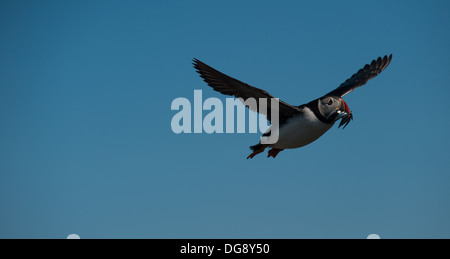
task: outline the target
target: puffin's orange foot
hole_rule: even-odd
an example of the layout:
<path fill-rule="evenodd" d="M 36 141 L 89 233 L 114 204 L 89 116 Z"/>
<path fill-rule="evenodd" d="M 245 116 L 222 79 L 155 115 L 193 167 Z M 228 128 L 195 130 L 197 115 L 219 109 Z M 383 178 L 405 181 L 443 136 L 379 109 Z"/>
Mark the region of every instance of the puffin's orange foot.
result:
<path fill-rule="evenodd" d="M 285 149 L 271 149 L 270 151 L 269 149 L 268 156 L 268 157 L 272 157 L 275 158 L 278 154 L 280 152 L 284 150 Z"/>
<path fill-rule="evenodd" d="M 262 153 L 265 149 L 267 147 L 263 147 L 259 149 L 254 151 L 254 152 L 247 157 L 247 159 L 251 159 L 257 155 L 258 154 Z"/>
<path fill-rule="evenodd" d="M 254 152 L 248 156 L 247 159 L 251 159 L 255 157 L 258 153 L 256 152 Z"/>
<path fill-rule="evenodd" d="M 261 150 L 258 150 L 254 152 L 247 157 L 247 159 L 252 159 L 253 158 L 258 154 L 263 152 L 264 150 L 265 149 Z"/>

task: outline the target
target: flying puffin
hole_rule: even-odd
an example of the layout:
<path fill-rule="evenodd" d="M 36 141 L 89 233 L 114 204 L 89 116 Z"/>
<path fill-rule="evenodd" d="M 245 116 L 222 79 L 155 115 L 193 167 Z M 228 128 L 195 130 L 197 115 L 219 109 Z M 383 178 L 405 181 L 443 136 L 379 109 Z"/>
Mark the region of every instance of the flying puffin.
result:
<path fill-rule="evenodd" d="M 342 97 L 351 92 L 358 87 L 363 86 L 369 80 L 380 74 L 390 63 L 392 59 L 392 55 L 381 57 L 364 66 L 364 67 L 334 90 L 325 95 L 306 104 L 295 106 L 291 105 L 279 100 L 279 136 L 278 141 L 274 144 L 265 144 L 259 143 L 249 148 L 254 152 L 248 156 L 247 159 L 252 158 L 269 147 L 268 157 L 276 157 L 279 153 L 285 149 L 292 149 L 305 146 L 315 141 L 331 128 L 335 122 L 341 119 L 339 127 L 345 128 L 353 118 L 352 113 Z M 271 101 L 274 97 L 265 91 L 251 86 L 238 80 L 224 74 L 205 64 L 197 59 L 193 59 L 193 63 L 194 67 L 207 84 L 215 90 L 225 95 L 234 96 L 242 101 L 252 97 L 258 100 L 261 98 L 267 99 L 267 110 L 265 114 L 270 122 Z M 254 111 L 264 113 L 264 111 L 259 111 L 259 105 Z M 270 135 L 270 129 L 262 136 Z"/>

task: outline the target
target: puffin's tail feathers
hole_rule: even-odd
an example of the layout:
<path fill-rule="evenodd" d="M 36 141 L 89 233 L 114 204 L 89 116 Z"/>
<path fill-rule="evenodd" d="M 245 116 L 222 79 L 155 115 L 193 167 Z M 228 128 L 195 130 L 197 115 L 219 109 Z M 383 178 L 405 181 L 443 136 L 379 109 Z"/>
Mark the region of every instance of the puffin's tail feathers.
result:
<path fill-rule="evenodd" d="M 251 150 L 254 151 L 261 149 L 263 146 L 260 142 L 259 144 L 251 146 L 250 147 Z"/>

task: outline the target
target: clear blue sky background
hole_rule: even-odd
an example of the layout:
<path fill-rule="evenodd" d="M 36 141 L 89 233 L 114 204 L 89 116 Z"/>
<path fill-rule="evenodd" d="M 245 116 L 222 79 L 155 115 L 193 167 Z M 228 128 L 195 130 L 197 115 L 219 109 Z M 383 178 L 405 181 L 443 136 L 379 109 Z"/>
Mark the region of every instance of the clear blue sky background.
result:
<path fill-rule="evenodd" d="M 384 238 L 450 238 L 449 88 L 450 76 L 450 3 L 446 1 L 169 1 L 4 1 L 0 3 L 0 234 L 0 238 L 63 238 L 72 233 L 88 238 L 364 238 L 373 232 Z M 203 98 L 221 96 L 207 87 L 194 71 L 190 61 L 196 57 L 232 76 L 265 90 L 289 103 L 299 105 L 318 97 L 333 89 L 373 58 L 394 53 L 393 63 L 381 75 L 345 98 L 356 118 L 345 130 L 334 128 L 311 146 L 283 152 L 275 159 L 267 159 L 264 155 L 248 161 L 249 146 L 258 142 L 259 134 L 174 134 L 169 126 L 174 113 L 169 107 L 175 97 L 193 98 L 193 89 L 203 89 Z"/>

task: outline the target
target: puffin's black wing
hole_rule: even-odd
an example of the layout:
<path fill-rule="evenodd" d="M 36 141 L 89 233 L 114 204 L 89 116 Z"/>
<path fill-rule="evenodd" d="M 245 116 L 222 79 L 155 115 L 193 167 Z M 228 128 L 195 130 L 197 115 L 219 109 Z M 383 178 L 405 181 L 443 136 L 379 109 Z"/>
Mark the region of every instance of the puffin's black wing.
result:
<path fill-rule="evenodd" d="M 253 98 L 256 99 L 257 107 L 253 111 L 264 114 L 270 122 L 271 118 L 271 99 L 274 97 L 265 91 L 251 86 L 238 80 L 228 76 L 220 72 L 200 61 L 194 58 L 193 63 L 194 67 L 207 84 L 215 90 L 225 95 L 235 96 L 237 98 L 242 98 L 241 101 L 245 101 L 249 98 Z M 279 120 L 280 124 L 296 114 L 302 112 L 302 108 L 290 105 L 278 99 L 279 105 Z M 267 100 L 267 112 L 262 109 L 260 112 L 259 101 L 260 97 Z M 252 108 L 245 103 L 249 108 Z"/>
<path fill-rule="evenodd" d="M 384 58 L 379 57 L 377 60 L 373 60 L 371 64 L 367 64 L 364 68 L 360 69 L 358 72 L 348 79 L 337 88 L 325 96 L 335 96 L 342 97 L 351 92 L 358 87 L 362 86 L 367 83 L 367 81 L 375 77 L 381 73 L 390 63 L 392 59 L 392 54 L 389 57 L 384 55 Z"/>

